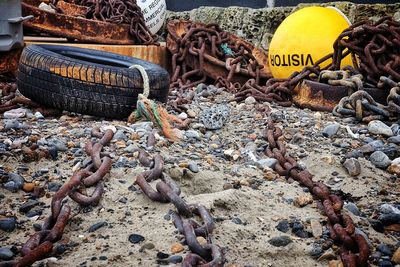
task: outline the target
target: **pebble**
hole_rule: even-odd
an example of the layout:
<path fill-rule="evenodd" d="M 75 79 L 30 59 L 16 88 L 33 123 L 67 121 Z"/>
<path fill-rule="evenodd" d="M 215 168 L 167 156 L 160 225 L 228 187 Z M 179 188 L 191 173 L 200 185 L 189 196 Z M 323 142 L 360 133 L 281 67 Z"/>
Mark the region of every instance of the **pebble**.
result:
<path fill-rule="evenodd" d="M 156 255 L 158 259 L 165 259 L 169 257 L 169 254 L 168 254 L 161 252 L 157 252 L 157 254 Z"/>
<path fill-rule="evenodd" d="M 171 250 L 171 252 L 175 254 L 178 253 L 182 252 L 184 249 L 183 245 L 179 243 L 174 243 L 176 244 L 172 245 Z"/>
<path fill-rule="evenodd" d="M 385 244 L 380 244 L 375 248 L 379 251 L 384 255 L 387 256 L 392 256 L 392 252 L 390 248 Z"/>
<path fill-rule="evenodd" d="M 19 207 L 19 211 L 23 213 L 26 213 L 39 204 L 40 203 L 36 200 L 29 200 L 29 201 L 23 204 Z"/>
<path fill-rule="evenodd" d="M 384 123 L 378 120 L 372 120 L 368 125 L 368 131 L 373 134 L 386 136 L 387 137 L 393 136 L 393 132 L 391 128 Z"/>
<path fill-rule="evenodd" d="M 21 123 L 15 119 L 11 120 L 9 120 L 5 121 L 4 125 L 4 129 L 6 130 L 15 129 L 21 129 L 26 128 L 26 125 L 25 125 Z"/>
<path fill-rule="evenodd" d="M 317 245 L 314 245 L 310 253 L 311 257 L 315 258 L 313 259 L 318 259 L 323 253 L 324 251 L 321 246 Z"/>
<path fill-rule="evenodd" d="M 199 83 L 201 84 L 198 84 L 196 88 L 196 92 L 197 94 L 202 92 L 203 91 L 207 89 L 207 85 L 203 83 Z"/>
<path fill-rule="evenodd" d="M 41 120 L 45 118 L 42 113 L 38 112 L 35 112 L 34 115 L 35 118 L 39 120 Z"/>
<path fill-rule="evenodd" d="M 187 115 L 191 118 L 195 118 L 197 114 L 195 114 L 197 113 L 193 110 L 190 109 L 186 111 Z"/>
<path fill-rule="evenodd" d="M 346 160 L 343 164 L 343 165 L 346 169 L 348 171 L 349 175 L 355 177 L 353 176 L 358 176 L 361 172 L 361 165 L 357 159 L 351 158 L 350 159 L 346 159 Z"/>
<path fill-rule="evenodd" d="M 397 159 L 394 159 L 388 169 L 388 172 L 393 174 L 400 175 L 400 158 L 395 158 Z"/>
<path fill-rule="evenodd" d="M 144 241 L 145 239 L 142 235 L 136 234 L 132 234 L 130 235 L 129 235 L 128 239 L 131 243 L 136 244 Z"/>
<path fill-rule="evenodd" d="M 63 152 L 68 150 L 68 148 L 65 141 L 58 139 L 54 139 L 56 138 L 48 140 L 48 146 L 53 147 L 54 147 L 58 150 L 56 151 L 61 151 Z"/>
<path fill-rule="evenodd" d="M 16 184 L 16 183 L 12 181 L 8 181 L 10 182 L 6 182 L 4 185 L 4 187 L 7 191 L 8 190 L 12 192 L 16 192 L 20 189 L 19 188 Z"/>
<path fill-rule="evenodd" d="M 130 145 L 125 148 L 124 147 L 124 152 L 129 153 L 134 153 L 136 150 L 137 149 L 135 145 L 134 144 L 130 144 Z"/>
<path fill-rule="evenodd" d="M 362 153 L 369 153 L 382 149 L 384 146 L 384 144 L 382 140 L 376 140 L 369 143 L 358 148 Z"/>
<path fill-rule="evenodd" d="M 226 105 L 215 105 L 210 108 L 207 108 L 202 111 L 199 116 L 199 122 L 203 124 L 206 129 L 213 130 L 221 129 L 224 125 L 228 119 L 230 114 L 230 110 L 228 106 Z"/>
<path fill-rule="evenodd" d="M 19 189 L 20 189 L 24 186 L 23 185 L 25 182 L 24 178 L 20 175 L 15 173 L 10 173 L 8 178 L 10 178 L 7 180 L 11 181 L 9 180 L 13 181 L 18 188 Z"/>
<path fill-rule="evenodd" d="M 389 143 L 400 144 L 400 135 L 396 135 L 398 136 L 389 137 L 387 140 Z"/>
<path fill-rule="evenodd" d="M 380 213 L 389 214 L 393 213 L 398 214 L 400 214 L 400 210 L 392 205 L 390 204 L 384 203 L 386 204 L 382 204 L 379 208 Z"/>
<path fill-rule="evenodd" d="M 267 168 L 274 169 L 276 165 L 278 162 L 278 160 L 273 158 L 264 158 L 266 159 L 261 159 L 256 162 L 256 164 L 259 168 L 263 170 Z"/>
<path fill-rule="evenodd" d="M 391 161 L 387 155 L 381 151 L 376 151 L 370 155 L 370 162 L 375 166 L 379 168 L 385 169 L 386 168 L 391 164 Z"/>
<path fill-rule="evenodd" d="M 33 183 L 24 183 L 23 188 L 22 186 L 23 191 L 28 192 L 32 192 L 34 190 L 35 186 L 35 184 Z"/>
<path fill-rule="evenodd" d="M 14 217 L 11 217 L 7 218 L 0 218 L 0 229 L 3 231 L 7 232 L 11 232 L 15 230 L 16 226 L 16 218 Z"/>
<path fill-rule="evenodd" d="M 0 259 L 3 260 L 9 260 L 13 258 L 14 257 L 14 253 L 10 250 L 12 249 L 6 248 L 0 248 Z"/>
<path fill-rule="evenodd" d="M 88 232 L 90 232 L 88 233 L 93 232 L 107 225 L 107 222 L 106 221 L 103 221 L 99 222 L 89 227 Z"/>
<path fill-rule="evenodd" d="M 312 203 L 313 202 L 313 198 L 311 194 L 304 194 L 295 198 L 293 202 L 294 206 L 299 207 L 303 207 L 307 205 Z"/>
<path fill-rule="evenodd" d="M 285 233 L 289 231 L 289 222 L 286 220 L 282 220 L 282 222 L 281 220 L 275 228 L 280 231 Z"/>
<path fill-rule="evenodd" d="M 400 247 L 398 247 L 396 251 L 395 251 L 393 255 L 392 260 L 395 264 L 400 264 Z"/>
<path fill-rule="evenodd" d="M 125 141 L 128 140 L 128 137 L 126 136 L 122 130 L 118 130 L 114 135 L 113 139 L 117 140 L 121 140 Z"/>
<path fill-rule="evenodd" d="M 183 112 L 179 114 L 178 117 L 178 118 L 182 120 L 186 120 L 188 118 L 188 114 L 187 114 L 184 112 Z"/>
<path fill-rule="evenodd" d="M 51 192 L 56 192 L 61 188 L 62 184 L 58 182 L 49 182 L 48 185 L 48 190 Z"/>
<path fill-rule="evenodd" d="M 287 236 L 277 236 L 279 237 L 274 237 L 267 241 L 270 243 L 270 244 L 276 247 L 284 247 L 293 242 L 291 238 Z"/>
<path fill-rule="evenodd" d="M 310 222 L 311 227 L 313 236 L 317 238 L 322 236 L 323 232 L 323 229 L 321 224 L 319 220 L 317 219 L 311 219 Z"/>
<path fill-rule="evenodd" d="M 177 255 L 173 255 L 169 257 L 168 260 L 169 263 L 175 263 L 173 264 L 181 263 L 183 259 L 182 256 Z"/>
<path fill-rule="evenodd" d="M 189 163 L 188 168 L 188 169 L 194 173 L 198 173 L 199 171 L 199 169 L 196 163 Z"/>
<path fill-rule="evenodd" d="M 252 105 L 256 103 L 257 102 L 255 98 L 252 96 L 250 96 L 246 98 L 244 102 L 245 102 L 246 105 Z"/>
<path fill-rule="evenodd" d="M 356 205 L 357 204 L 355 204 L 351 202 L 344 204 L 344 208 L 351 212 L 352 213 L 357 216 L 362 216 L 361 212 L 360 211 Z"/>
<path fill-rule="evenodd" d="M 378 218 L 384 226 L 385 225 L 400 224 L 400 214 L 392 213 L 388 214 L 381 214 Z"/>
<path fill-rule="evenodd" d="M 194 130 L 189 130 L 185 132 L 185 136 L 188 138 L 191 138 L 199 140 L 201 139 L 200 137 L 200 133 L 198 131 Z"/>
<path fill-rule="evenodd" d="M 5 119 L 13 119 L 22 118 L 26 116 L 27 110 L 23 108 L 18 108 L 16 109 L 10 110 L 3 113 L 4 120 Z"/>
<path fill-rule="evenodd" d="M 327 126 L 323 129 L 322 134 L 323 136 L 328 138 L 333 136 L 337 134 L 337 133 L 340 128 L 340 124 L 339 123 L 335 123 Z"/>
<path fill-rule="evenodd" d="M 152 243 L 147 243 L 143 244 L 139 250 L 139 251 L 150 250 L 155 248 L 155 245 Z"/>
<path fill-rule="evenodd" d="M 393 264 L 388 260 L 383 260 L 381 261 L 380 261 L 378 266 L 381 267 L 393 267 Z"/>

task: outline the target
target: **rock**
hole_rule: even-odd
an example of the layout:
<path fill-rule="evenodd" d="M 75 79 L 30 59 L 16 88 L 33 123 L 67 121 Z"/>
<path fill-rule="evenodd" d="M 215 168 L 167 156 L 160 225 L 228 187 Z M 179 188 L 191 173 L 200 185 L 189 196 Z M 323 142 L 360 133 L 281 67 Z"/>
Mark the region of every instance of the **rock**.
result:
<path fill-rule="evenodd" d="M 312 203 L 313 202 L 313 198 L 311 194 L 304 194 L 299 196 L 294 199 L 293 204 L 297 207 L 303 207 L 307 205 Z"/>
<path fill-rule="evenodd" d="M 178 264 L 176 263 L 181 263 L 183 259 L 182 256 L 177 255 L 173 255 L 169 257 L 168 260 L 169 263 Z"/>
<path fill-rule="evenodd" d="M 381 151 L 376 151 L 370 155 L 370 162 L 375 166 L 379 168 L 385 169 L 386 168 L 391 164 L 391 161 L 387 155 Z"/>
<path fill-rule="evenodd" d="M 343 165 L 346 169 L 348 172 L 350 176 L 358 176 L 361 172 L 361 166 L 357 159 L 351 158 L 352 159 L 347 159 L 343 164 Z"/>
<path fill-rule="evenodd" d="M 58 151 L 56 147 L 52 146 L 54 147 L 50 147 L 48 150 L 49 154 L 50 155 L 52 160 L 57 160 L 58 155 Z"/>
<path fill-rule="evenodd" d="M 381 261 L 380 261 L 378 266 L 381 267 L 393 267 L 393 264 L 388 260 L 383 260 Z"/>
<path fill-rule="evenodd" d="M 370 153 L 381 149 L 385 146 L 384 145 L 383 141 L 379 140 L 376 140 L 360 147 L 359 150 L 363 153 Z"/>
<path fill-rule="evenodd" d="M 196 113 L 194 110 L 188 109 L 186 112 L 188 116 L 188 117 L 193 118 L 195 118 L 197 114 Z"/>
<path fill-rule="evenodd" d="M 400 158 L 395 158 L 397 159 L 394 159 L 388 169 L 388 172 L 394 174 L 400 175 Z"/>
<path fill-rule="evenodd" d="M 12 249 L 6 248 L 0 248 L 0 259 L 3 260 L 9 260 L 13 258 L 14 257 L 14 253 L 10 250 Z"/>
<path fill-rule="evenodd" d="M 311 219 L 310 222 L 313 236 L 317 238 L 322 236 L 323 232 L 323 229 L 321 224 L 319 220 L 315 219 Z"/>
<path fill-rule="evenodd" d="M 362 216 L 361 212 L 360 211 L 356 205 L 356 204 L 350 202 L 343 205 L 345 206 L 343 207 L 352 213 L 357 216 Z"/>
<path fill-rule="evenodd" d="M 340 128 L 340 124 L 339 123 L 335 123 L 330 125 L 329 125 L 324 128 L 322 132 L 322 134 L 323 136 L 328 138 L 333 136 L 336 135 L 336 134 Z"/>
<path fill-rule="evenodd" d="M 289 231 L 289 222 L 286 220 L 282 220 L 282 222 L 281 220 L 275 228 L 280 231 L 285 233 Z"/>
<path fill-rule="evenodd" d="M 174 254 L 182 252 L 184 249 L 183 245 L 179 243 L 174 243 L 176 244 L 172 245 L 171 250 L 172 253 Z"/>
<path fill-rule="evenodd" d="M 24 183 L 23 188 L 22 186 L 23 191 L 28 192 L 32 192 L 34 190 L 35 186 L 35 184 L 33 183 Z"/>
<path fill-rule="evenodd" d="M 244 102 L 245 102 L 246 105 L 252 105 L 256 103 L 257 102 L 255 98 L 252 96 L 250 96 L 246 98 Z"/>
<path fill-rule="evenodd" d="M 122 130 L 118 130 L 114 135 L 113 139 L 117 140 L 121 140 L 126 141 L 128 140 L 128 138 Z"/>
<path fill-rule="evenodd" d="M 382 135 L 388 137 L 389 137 L 393 136 L 393 132 L 391 128 L 384 123 L 378 120 L 372 120 L 368 125 L 368 131 L 373 134 Z"/>
<path fill-rule="evenodd" d="M 3 113 L 4 120 L 5 119 L 11 119 L 22 118 L 26 116 L 27 110 L 23 108 L 19 108 L 11 110 L 10 110 Z"/>
<path fill-rule="evenodd" d="M 264 158 L 266 159 L 261 159 L 256 162 L 257 166 L 261 169 L 263 170 L 267 168 L 274 169 L 276 164 L 278 163 L 278 160 L 277 160 L 273 158 Z"/>
<path fill-rule="evenodd" d="M 57 192 L 62 186 L 62 184 L 58 182 L 52 182 L 54 181 L 48 183 L 48 190 L 52 192 Z"/>
<path fill-rule="evenodd" d="M 386 256 L 390 256 L 388 257 L 392 256 L 392 252 L 390 248 L 385 244 L 380 244 L 375 248 L 379 251 L 384 255 Z"/>
<path fill-rule="evenodd" d="M 124 152 L 129 153 L 134 153 L 136 150 L 137 149 L 135 145 L 131 144 L 130 145 L 125 148 L 124 147 Z"/>
<path fill-rule="evenodd" d="M 10 181 L 6 183 L 5 182 L 4 187 L 5 189 L 10 191 L 12 192 L 16 192 L 20 189 L 19 188 L 15 183 L 16 182 Z"/>
<path fill-rule="evenodd" d="M 390 214 L 392 213 L 396 214 L 400 214 L 400 210 L 392 205 L 385 203 L 387 204 L 382 204 L 379 208 L 380 213 L 386 214 Z"/>
<path fill-rule="evenodd" d="M 184 112 L 183 112 L 179 114 L 178 117 L 178 118 L 182 120 L 186 120 L 188 117 L 188 115 Z"/>
<path fill-rule="evenodd" d="M 196 92 L 197 94 L 202 92 L 203 91 L 207 89 L 207 85 L 203 83 L 199 83 L 201 84 L 198 84 L 196 88 Z"/>
<path fill-rule="evenodd" d="M 282 247 L 286 246 L 291 243 L 293 242 L 291 238 L 287 236 L 277 236 L 279 237 L 274 237 L 269 240 L 267 242 L 276 247 Z"/>
<path fill-rule="evenodd" d="M 34 117 L 39 120 L 41 120 L 45 118 L 42 113 L 41 113 L 37 111 L 37 112 L 34 113 Z"/>
<path fill-rule="evenodd" d="M 387 225 L 396 224 L 400 224 L 400 214 L 392 213 L 388 213 L 390 214 L 381 214 L 378 218 L 381 222 L 382 224 L 386 226 Z"/>
<path fill-rule="evenodd" d="M 155 248 L 155 245 L 152 243 L 146 243 L 144 244 L 143 244 L 139 250 L 139 251 L 143 252 L 142 251 L 146 250 L 150 250 Z"/>
<path fill-rule="evenodd" d="M 196 163 L 189 163 L 188 168 L 188 169 L 194 173 L 198 173 L 199 171 L 199 169 Z"/>
<path fill-rule="evenodd" d="M 376 231 L 381 233 L 385 233 L 383 232 L 385 231 L 384 226 L 381 221 L 372 219 L 369 219 L 369 223 L 370 223 L 372 228 Z"/>
<path fill-rule="evenodd" d="M 15 230 L 16 226 L 16 218 L 14 217 L 10 217 L 8 218 L 0 218 L 0 230 L 7 232 L 11 232 Z"/>
<path fill-rule="evenodd" d="M 88 233 L 93 232 L 107 225 L 108 225 L 106 221 L 102 221 L 97 223 L 96 223 L 93 225 L 89 227 L 88 232 L 90 232 Z"/>
<path fill-rule="evenodd" d="M 9 175 L 9 179 L 7 180 L 12 181 L 13 181 L 18 188 L 19 189 L 21 189 L 23 186 L 25 182 L 24 178 L 20 175 L 15 173 L 10 173 Z"/>
<path fill-rule="evenodd" d="M 398 247 L 396 251 L 395 251 L 391 260 L 396 264 L 400 264 L 400 247 Z"/>
<path fill-rule="evenodd" d="M 165 259 L 169 257 L 169 254 L 168 254 L 161 252 L 157 252 L 157 254 L 156 255 L 158 259 Z"/>
<path fill-rule="evenodd" d="M 136 244 L 144 241 L 145 239 L 142 235 L 136 234 L 130 234 L 128 238 L 128 239 L 131 243 Z"/>
<path fill-rule="evenodd" d="M 313 246 L 313 247 L 310 253 L 311 257 L 313 257 L 315 259 L 319 258 L 322 254 L 324 251 L 321 246 L 317 245 Z"/>
<path fill-rule="evenodd" d="M 58 139 L 54 139 L 56 138 L 48 140 L 48 146 L 53 147 L 54 147 L 59 151 L 67 151 L 68 149 L 68 148 L 65 141 Z"/>
<path fill-rule="evenodd" d="M 25 126 L 15 119 L 11 119 L 13 120 L 9 120 L 5 121 L 4 125 L 4 129 L 6 130 L 15 129 L 20 129 L 25 128 Z"/>
<path fill-rule="evenodd" d="M 23 213 L 26 213 L 39 204 L 40 203 L 36 200 L 29 200 L 29 201 L 23 204 L 19 207 L 19 211 Z"/>
<path fill-rule="evenodd" d="M 389 137 L 387 140 L 389 143 L 400 144 L 400 135 L 396 135 L 398 136 Z"/>
<path fill-rule="evenodd" d="M 228 106 L 226 105 L 216 105 L 209 108 L 205 109 L 200 113 L 199 118 L 200 123 L 204 124 L 205 128 L 210 130 L 214 130 L 221 129 L 228 119 L 229 118 L 230 110 Z"/>
<path fill-rule="evenodd" d="M 189 130 L 185 132 L 185 136 L 188 138 L 192 138 L 194 139 L 201 140 L 200 135 L 201 134 L 197 131 L 193 130 Z"/>

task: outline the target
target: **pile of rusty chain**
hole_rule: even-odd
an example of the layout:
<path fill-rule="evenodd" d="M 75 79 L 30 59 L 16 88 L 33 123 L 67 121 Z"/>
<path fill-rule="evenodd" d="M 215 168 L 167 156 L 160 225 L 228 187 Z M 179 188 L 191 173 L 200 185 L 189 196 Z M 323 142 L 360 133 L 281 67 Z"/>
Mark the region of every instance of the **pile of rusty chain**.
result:
<path fill-rule="evenodd" d="M 151 33 L 145 22 L 141 9 L 137 4 L 136 0 L 74 0 L 75 3 L 79 5 L 88 7 L 89 9 L 85 18 L 119 24 L 130 24 L 130 33 L 136 44 L 142 44 L 147 45 L 154 44 L 158 44 L 158 36 Z M 56 4 L 59 0 L 52 0 L 53 7 L 56 7 L 55 10 L 62 14 L 62 9 L 58 8 Z"/>
<path fill-rule="evenodd" d="M 104 192 L 104 178 L 111 168 L 112 160 L 106 153 L 102 151 L 104 146 L 108 145 L 114 134 L 111 130 L 107 130 L 103 135 L 98 128 L 94 128 L 91 133 L 92 136 L 100 139 L 95 142 L 88 142 L 85 148 L 86 153 L 91 157 L 91 163 L 86 168 L 73 174 L 69 181 L 64 184 L 54 195 L 51 202 L 51 213 L 45 220 L 41 230 L 32 235 L 26 243 L 22 246 L 21 252 L 23 256 L 15 265 L 16 267 L 29 266 L 39 260 L 43 259 L 51 253 L 54 244 L 61 239 L 68 221 L 71 217 L 71 207 L 64 202 L 68 196 L 73 200 L 82 206 L 97 205 L 99 202 Z M 86 187 L 96 186 L 91 196 L 86 193 Z"/>
<path fill-rule="evenodd" d="M 355 232 L 355 226 L 353 221 L 350 216 L 343 212 L 343 202 L 339 196 L 331 194 L 327 186 L 320 182 L 313 181 L 313 175 L 308 171 L 303 169 L 297 164 L 296 160 L 287 153 L 286 148 L 281 139 L 283 132 L 278 126 L 277 128 L 272 120 L 268 120 L 264 134 L 265 139 L 270 143 L 265 152 L 267 156 L 278 160 L 275 170 L 278 174 L 297 181 L 302 185 L 308 188 L 313 195 L 317 200 L 318 206 L 323 214 L 327 216 L 328 222 L 326 225 L 330 232 L 330 237 L 340 246 L 339 253 L 345 267 L 361 267 L 368 266 L 368 260 L 370 253 L 368 244 L 363 236 Z"/>
<path fill-rule="evenodd" d="M 176 33 L 170 31 L 169 34 L 173 35 L 177 41 L 178 47 L 177 52 L 172 55 L 172 75 L 170 87 L 170 98 L 174 100 L 172 106 L 180 106 L 187 103 L 190 103 L 191 99 L 185 99 L 184 94 L 185 89 L 188 89 L 206 81 L 207 77 L 203 67 L 205 59 L 203 55 L 207 54 L 224 62 L 226 68 L 229 72 L 227 77 L 219 77 L 218 80 L 226 84 L 230 84 L 233 76 L 242 68 L 247 69 L 252 77 L 258 82 L 259 80 L 259 74 L 263 66 L 259 64 L 253 55 L 250 48 L 242 43 L 237 43 L 230 38 L 228 32 L 224 31 L 216 24 L 212 24 L 201 26 L 194 23 L 190 23 L 186 27 L 184 36 L 176 36 Z M 197 65 L 191 68 L 186 61 L 189 54 L 199 59 Z M 237 88 L 237 84 L 233 85 Z"/>
<path fill-rule="evenodd" d="M 358 121 L 369 122 L 373 120 L 377 120 L 398 119 L 400 112 L 400 84 L 386 77 L 382 76 L 379 83 L 378 82 L 378 87 L 383 87 L 387 85 L 391 87 L 389 94 L 386 101 L 388 105 L 383 105 L 375 101 L 372 96 L 365 91 L 360 90 L 355 92 L 349 96 L 342 98 L 337 106 L 336 105 L 333 111 L 333 114 L 340 117 L 344 116 L 348 116 L 355 117 Z"/>
<path fill-rule="evenodd" d="M 164 166 L 163 158 L 158 154 L 151 160 L 145 151 L 139 150 L 139 162 L 146 167 L 151 167 L 151 169 L 137 175 L 135 183 L 141 188 L 144 194 L 152 200 L 163 203 L 173 203 L 178 212 L 172 214 L 173 223 L 178 230 L 180 234 L 184 236 L 185 241 L 191 252 L 187 254 L 183 261 L 182 266 L 186 267 L 193 266 L 202 266 L 219 267 L 224 265 L 224 257 L 222 249 L 218 245 L 213 244 L 212 235 L 215 225 L 213 219 L 206 208 L 199 204 L 187 204 L 180 195 L 181 191 L 180 188 L 173 179 L 168 176 L 163 170 Z M 200 244 L 196 237 L 203 236 L 207 241 L 206 245 Z M 190 218 L 197 214 L 201 219 L 202 224 Z M 153 189 L 149 182 L 159 179 L 156 185 L 156 190 Z"/>
<path fill-rule="evenodd" d="M 361 74 L 365 77 L 366 81 L 377 86 L 380 77 L 390 75 L 390 78 L 400 82 L 400 22 L 395 21 L 390 17 L 384 17 L 376 22 L 368 21 L 357 23 L 348 28 L 340 35 L 334 45 L 333 65 L 333 69 L 340 69 L 340 65 L 343 51 L 347 49 L 352 52 L 353 62 L 355 68 L 359 70 Z"/>

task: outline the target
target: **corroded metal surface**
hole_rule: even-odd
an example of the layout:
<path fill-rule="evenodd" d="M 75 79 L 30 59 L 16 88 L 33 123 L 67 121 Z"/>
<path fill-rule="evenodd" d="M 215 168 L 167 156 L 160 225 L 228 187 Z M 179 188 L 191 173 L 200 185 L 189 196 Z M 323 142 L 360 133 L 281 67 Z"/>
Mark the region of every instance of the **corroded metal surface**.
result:
<path fill-rule="evenodd" d="M 6 52 L 0 52 L 0 74 L 6 73 L 10 72 L 15 74 L 17 72 L 19 59 L 22 52 L 22 49 L 16 49 Z"/>
<path fill-rule="evenodd" d="M 61 9 L 64 15 L 79 17 L 83 17 L 84 18 L 89 10 L 89 8 L 84 6 L 81 6 L 70 3 L 63 1 L 58 1 L 56 7 Z"/>
<path fill-rule="evenodd" d="M 23 27 L 36 31 L 56 36 L 88 42 L 110 44 L 135 44 L 130 35 L 130 25 L 126 24 L 122 24 L 118 25 L 101 21 L 96 21 L 78 17 L 69 16 L 61 14 L 57 14 L 42 10 L 36 7 L 41 3 L 37 0 L 25 0 L 22 4 L 22 12 L 24 16 L 33 15 L 34 19 L 25 22 Z"/>

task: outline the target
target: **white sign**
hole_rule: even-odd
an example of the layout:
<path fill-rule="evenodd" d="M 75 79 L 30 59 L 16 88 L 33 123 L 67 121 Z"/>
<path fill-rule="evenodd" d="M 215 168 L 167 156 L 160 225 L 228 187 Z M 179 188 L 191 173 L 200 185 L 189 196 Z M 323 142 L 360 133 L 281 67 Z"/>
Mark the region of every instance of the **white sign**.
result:
<path fill-rule="evenodd" d="M 162 26 L 164 22 L 166 15 L 166 4 L 165 0 L 137 0 L 137 3 L 141 9 L 145 20 L 145 22 L 148 27 L 153 34 L 155 34 Z"/>

